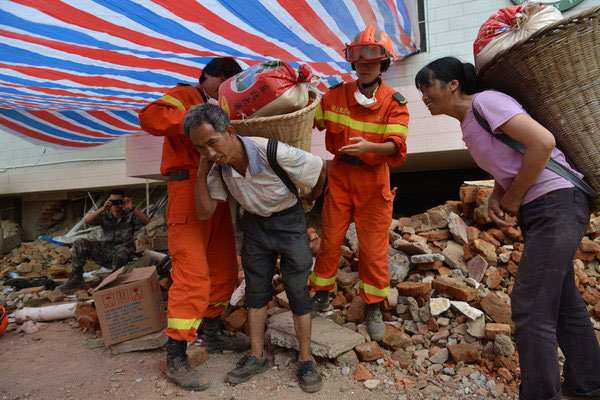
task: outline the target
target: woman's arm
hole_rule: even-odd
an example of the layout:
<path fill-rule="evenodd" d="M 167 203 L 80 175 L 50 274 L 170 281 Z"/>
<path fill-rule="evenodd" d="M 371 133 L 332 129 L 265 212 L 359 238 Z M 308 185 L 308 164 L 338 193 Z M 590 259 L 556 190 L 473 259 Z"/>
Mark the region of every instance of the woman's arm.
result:
<path fill-rule="evenodd" d="M 531 117 L 525 114 L 518 114 L 500 126 L 499 129 L 512 138 L 525 146 L 525 152 L 523 156 L 522 164 L 512 183 L 500 201 L 500 208 L 505 212 L 513 216 L 517 214 L 522 201 L 523 196 L 545 168 L 550 158 L 552 151 L 556 144 L 552 133 L 545 128 Z"/>

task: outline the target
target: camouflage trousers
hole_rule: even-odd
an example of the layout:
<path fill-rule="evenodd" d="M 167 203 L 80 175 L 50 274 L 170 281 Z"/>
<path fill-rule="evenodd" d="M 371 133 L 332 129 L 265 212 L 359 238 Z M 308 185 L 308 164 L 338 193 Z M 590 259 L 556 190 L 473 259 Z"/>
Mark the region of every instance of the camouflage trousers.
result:
<path fill-rule="evenodd" d="M 129 245 L 125 244 L 115 245 L 111 247 L 103 247 L 99 244 L 86 239 L 78 239 L 73 243 L 72 252 L 72 262 L 74 271 L 82 271 L 87 259 L 91 259 L 95 262 L 103 267 L 115 270 L 126 264 L 134 256 L 134 249 Z"/>

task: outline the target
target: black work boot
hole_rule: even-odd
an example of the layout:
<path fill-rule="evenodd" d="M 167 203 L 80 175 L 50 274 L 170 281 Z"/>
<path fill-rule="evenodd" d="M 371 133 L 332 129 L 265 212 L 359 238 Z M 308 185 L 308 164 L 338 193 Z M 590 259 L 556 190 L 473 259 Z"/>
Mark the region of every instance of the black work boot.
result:
<path fill-rule="evenodd" d="M 169 337 L 166 347 L 167 348 L 166 365 L 165 373 L 168 380 L 178 385 L 187 390 L 201 391 L 205 390 L 209 387 L 211 382 L 209 378 L 205 376 L 198 370 L 190 366 L 186 352 L 187 348 L 187 342 L 175 340 Z"/>
<path fill-rule="evenodd" d="M 367 324 L 368 333 L 373 341 L 381 341 L 385 335 L 386 330 L 382 315 L 380 309 L 380 303 L 373 303 L 371 304 L 367 304 L 366 309 L 365 323 Z"/>
<path fill-rule="evenodd" d="M 67 282 L 63 285 L 58 288 L 60 291 L 65 292 L 70 290 L 79 289 L 85 289 L 85 282 L 83 276 L 83 269 L 78 268 L 73 270 Z"/>
<path fill-rule="evenodd" d="M 316 291 L 314 296 L 312 300 L 313 300 L 313 316 L 319 312 L 323 311 L 329 307 L 329 292 L 327 291 Z"/>
<path fill-rule="evenodd" d="M 224 332 L 224 327 L 222 322 L 221 315 L 214 318 L 204 318 L 203 322 L 205 337 L 204 346 L 208 354 L 220 353 L 224 351 L 242 352 L 248 350 L 250 347 L 250 343 L 249 339 L 236 337 L 227 336 Z"/>
<path fill-rule="evenodd" d="M 299 361 L 298 364 L 297 376 L 299 381 L 299 385 L 302 390 L 306 392 L 311 393 L 321 390 L 322 386 L 322 379 L 320 375 L 316 369 L 316 363 L 312 360 L 307 361 Z"/>
<path fill-rule="evenodd" d="M 251 355 L 244 355 L 237 363 L 235 369 L 227 373 L 225 380 L 234 385 L 248 381 L 252 377 L 269 369 L 270 365 L 265 353 L 261 358 Z"/>

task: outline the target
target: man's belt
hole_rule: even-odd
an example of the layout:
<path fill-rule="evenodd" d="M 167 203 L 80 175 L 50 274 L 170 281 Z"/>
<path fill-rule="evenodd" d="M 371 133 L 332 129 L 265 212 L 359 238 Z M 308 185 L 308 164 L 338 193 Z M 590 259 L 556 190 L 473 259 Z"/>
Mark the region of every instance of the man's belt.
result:
<path fill-rule="evenodd" d="M 181 181 L 188 180 L 190 177 L 190 171 L 186 169 L 181 169 L 183 170 L 179 170 L 168 172 L 168 174 L 167 174 L 169 182 L 176 181 Z"/>
<path fill-rule="evenodd" d="M 359 157 L 346 154 L 342 154 L 339 158 L 344 162 L 348 164 L 355 165 L 365 165 L 366 163 L 362 161 Z"/>

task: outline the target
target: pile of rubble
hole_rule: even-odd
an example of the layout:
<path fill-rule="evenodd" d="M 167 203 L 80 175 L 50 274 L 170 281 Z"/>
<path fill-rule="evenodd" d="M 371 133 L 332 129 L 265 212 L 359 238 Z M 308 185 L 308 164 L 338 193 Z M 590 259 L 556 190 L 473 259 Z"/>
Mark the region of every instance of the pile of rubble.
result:
<path fill-rule="evenodd" d="M 0 260 L 0 304 L 4 305 L 8 313 L 24 307 L 36 307 L 49 303 L 56 303 L 65 300 L 72 300 L 73 296 L 64 296 L 56 288 L 65 282 L 72 270 L 71 257 L 71 248 L 66 245 L 58 245 L 42 239 L 38 239 L 32 242 L 23 242 L 20 246 L 13 249 Z M 167 249 L 167 228 L 164 216 L 159 216 L 152 219 L 145 228 L 145 232 L 136 239 L 137 252 L 141 252 L 146 249 L 161 250 Z M 109 272 L 89 259 L 84 267 L 86 286 L 90 290 L 100 284 L 103 278 L 107 276 Z M 89 298 L 89 292 L 84 290 L 74 296 L 79 299 Z M 131 263 L 132 267 L 143 266 L 139 260 Z M 17 285 L 9 285 L 16 280 L 20 280 L 19 284 L 27 286 L 22 288 Z"/>
<path fill-rule="evenodd" d="M 523 238 L 519 227 L 498 230 L 487 217 L 487 203 L 492 190 L 490 184 L 478 183 L 461 186 L 460 201 L 449 201 L 422 214 L 393 221 L 389 231 L 390 245 L 388 258 L 392 287 L 381 308 L 386 322 L 386 335 L 379 343 L 371 340 L 363 322 L 366 304 L 358 294 L 358 243 L 355 228 L 351 226 L 346 236 L 330 309 L 313 320 L 313 354 L 331 360 L 344 376 L 353 374 L 354 378 L 373 390 L 399 390 L 408 387 L 420 389 L 424 396 L 449 395 L 452 399 L 469 395 L 481 398 L 513 397 L 517 392 L 520 373 L 513 337 L 514 326 L 511 320 L 510 296 L 523 248 Z M 588 306 L 593 323 L 600 341 L 600 215 L 592 215 L 590 226 L 574 261 L 577 284 Z M 287 299 L 281 280 L 277 276 L 274 282 L 277 295 L 269 304 L 269 325 L 267 337 L 273 345 L 296 348 Z M 247 315 L 242 299 L 223 320 L 231 331 L 246 329 Z M 319 238 L 314 230 L 308 229 L 314 253 L 318 250 Z"/>

